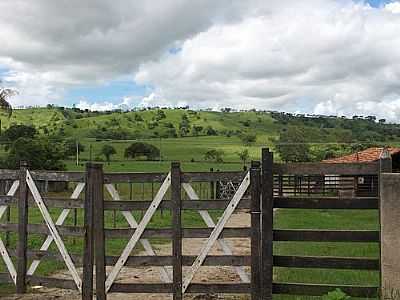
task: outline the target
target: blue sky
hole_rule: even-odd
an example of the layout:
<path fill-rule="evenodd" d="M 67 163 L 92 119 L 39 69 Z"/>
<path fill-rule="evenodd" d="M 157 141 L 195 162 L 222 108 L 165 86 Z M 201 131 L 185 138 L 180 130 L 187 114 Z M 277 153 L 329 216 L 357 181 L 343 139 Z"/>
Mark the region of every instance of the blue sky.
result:
<path fill-rule="evenodd" d="M 378 7 L 387 3 L 391 2 L 391 0 L 369 0 L 367 1 L 371 6 L 376 7 Z"/>
<path fill-rule="evenodd" d="M 139 98 L 149 92 L 149 88 L 145 86 L 139 86 L 132 80 L 117 80 L 111 81 L 107 83 L 98 85 L 92 85 L 70 88 L 67 92 L 65 96 L 66 102 L 67 105 L 71 106 L 74 104 L 78 104 L 80 100 L 83 100 L 91 102 L 102 102 L 106 101 L 118 103 L 123 98 L 128 96 L 133 97 L 137 97 Z M 136 100 L 134 104 L 138 104 Z"/>

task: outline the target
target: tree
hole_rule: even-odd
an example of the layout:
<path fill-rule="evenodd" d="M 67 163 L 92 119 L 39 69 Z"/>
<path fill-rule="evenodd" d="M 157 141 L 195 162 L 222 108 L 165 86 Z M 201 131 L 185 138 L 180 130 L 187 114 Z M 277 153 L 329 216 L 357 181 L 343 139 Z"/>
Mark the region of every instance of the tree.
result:
<path fill-rule="evenodd" d="M 205 134 L 209 136 L 213 136 L 217 135 L 217 131 L 213 128 L 211 126 L 207 126 L 205 129 Z"/>
<path fill-rule="evenodd" d="M 19 124 L 21 125 L 14 125 L 10 126 L 7 130 L 5 130 L 2 136 L 3 140 L 10 143 L 15 141 L 20 138 L 23 138 L 32 139 L 37 135 L 37 131 L 34 126 L 25 125 Z M 6 144 L 5 150 L 8 150 L 10 144 Z"/>
<path fill-rule="evenodd" d="M 281 159 L 286 162 L 305 162 L 310 160 L 310 150 L 309 146 L 306 142 L 305 136 L 301 130 L 295 127 L 290 127 L 286 130 L 281 132 L 279 138 L 275 143 L 275 147 L 277 151 L 280 155 Z"/>
<path fill-rule="evenodd" d="M 245 165 L 249 158 L 249 153 L 248 149 L 243 149 L 242 151 L 238 152 L 237 153 L 239 157 L 239 158 L 243 163 Z"/>
<path fill-rule="evenodd" d="M 132 143 L 127 149 L 126 147 L 124 155 L 127 158 L 131 158 L 133 159 L 137 157 L 144 156 L 148 159 L 156 159 L 160 157 L 160 150 L 155 146 L 151 144 L 140 142 L 134 142 L 136 143 Z"/>
<path fill-rule="evenodd" d="M 241 133 L 240 138 L 241 140 L 245 146 L 248 146 L 252 144 L 256 141 L 256 134 L 254 133 L 247 132 L 242 134 Z"/>
<path fill-rule="evenodd" d="M 185 114 L 183 115 L 182 116 L 182 120 L 179 125 L 179 131 L 181 136 L 186 136 L 190 131 L 190 123 L 188 118 L 186 114 Z"/>
<path fill-rule="evenodd" d="M 139 122 L 143 122 L 143 118 L 138 114 L 135 114 L 134 117 L 135 121 Z"/>
<path fill-rule="evenodd" d="M 4 88 L 0 88 L 0 109 L 6 111 L 9 118 L 12 114 L 12 107 L 10 103 L 8 101 L 9 98 L 19 93 L 16 90 L 12 89 Z M 1 80 L 0 82 L 1 84 Z"/>
<path fill-rule="evenodd" d="M 155 120 L 159 121 L 159 120 L 167 118 L 166 117 L 165 112 L 162 110 L 157 110 L 155 118 Z"/>
<path fill-rule="evenodd" d="M 65 170 L 65 166 L 62 162 L 63 156 L 64 155 L 63 151 L 59 145 L 47 139 L 33 139 L 24 137 L 20 137 L 9 146 L 9 152 L 5 159 L 1 164 L 6 168 L 17 169 L 19 168 L 20 161 L 27 161 L 32 169 L 55 170 Z"/>
<path fill-rule="evenodd" d="M 198 136 L 201 132 L 203 129 L 203 127 L 201 126 L 193 125 L 192 128 L 192 135 L 194 136 Z"/>
<path fill-rule="evenodd" d="M 110 145 L 106 144 L 102 147 L 101 152 L 101 154 L 105 157 L 108 164 L 110 164 L 111 156 L 117 153 L 114 147 Z"/>
<path fill-rule="evenodd" d="M 204 159 L 210 161 L 214 161 L 218 163 L 222 163 L 223 161 L 223 157 L 224 153 L 222 150 L 218 150 L 212 149 L 213 150 L 208 150 L 204 155 Z"/>

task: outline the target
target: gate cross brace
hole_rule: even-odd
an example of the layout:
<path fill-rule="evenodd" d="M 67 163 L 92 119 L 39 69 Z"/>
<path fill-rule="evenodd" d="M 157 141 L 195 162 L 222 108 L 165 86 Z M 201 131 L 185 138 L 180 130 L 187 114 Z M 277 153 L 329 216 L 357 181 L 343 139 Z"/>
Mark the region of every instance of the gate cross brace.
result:
<path fill-rule="evenodd" d="M 132 229 L 136 229 L 138 226 L 138 224 L 132 213 L 129 211 L 121 211 L 121 212 L 129 224 Z M 157 256 L 149 241 L 146 239 L 141 239 L 139 240 L 146 252 L 149 256 Z M 109 193 L 113 199 L 113 200 L 120 201 L 121 199 L 119 194 L 113 184 L 105 184 L 106 188 Z M 166 267 L 162 267 L 160 271 L 160 276 L 162 281 L 167 283 L 172 281 L 171 276 L 170 276 Z"/>
<path fill-rule="evenodd" d="M 69 199 L 77 200 L 78 198 L 85 186 L 85 183 L 81 182 L 82 183 L 78 183 Z M 63 224 L 71 210 L 72 209 L 64 209 L 59 216 L 55 224 L 56 226 L 63 225 Z M 49 248 L 54 239 L 52 235 L 48 235 L 46 239 L 42 245 L 40 249 L 40 251 L 47 251 Z M 33 275 L 39 265 L 41 261 L 40 259 L 38 260 L 34 260 L 31 264 L 27 272 L 27 275 Z"/>
<path fill-rule="evenodd" d="M 199 210 L 198 212 L 206 224 L 209 228 L 214 228 L 215 224 L 213 220 L 207 210 Z M 199 198 L 197 194 L 193 188 L 189 183 L 183 183 L 182 185 L 185 191 L 191 200 L 199 200 Z M 218 239 L 217 242 L 223 251 L 225 255 L 233 255 L 233 253 L 227 241 L 223 239 Z M 250 280 L 243 267 L 238 267 L 238 265 L 235 269 L 240 278 L 241 278 L 242 282 L 248 283 L 251 281 Z"/>
<path fill-rule="evenodd" d="M 171 184 L 171 173 L 169 173 L 164 181 L 161 186 L 145 214 L 141 220 L 132 236 L 128 242 L 122 253 L 120 257 L 112 269 L 106 280 L 105 287 L 107 292 L 109 291 L 116 278 L 128 259 L 130 254 L 136 245 L 146 228 L 146 227 L 150 221 L 164 197 Z"/>
<path fill-rule="evenodd" d="M 250 173 L 248 172 L 238 189 L 231 200 L 223 214 L 214 228 L 211 234 L 207 240 L 200 253 L 192 265 L 188 274 L 185 278 L 182 287 L 182 293 L 185 293 L 188 287 L 193 279 L 195 274 L 198 270 L 200 268 L 212 247 L 217 240 L 227 222 L 239 203 L 241 199 L 245 193 L 250 184 Z"/>
<path fill-rule="evenodd" d="M 29 171 L 27 169 L 26 180 L 27 184 L 38 207 L 49 230 L 49 231 L 53 238 L 63 258 L 65 263 L 75 282 L 80 293 L 82 290 L 82 281 L 79 276 L 74 264 L 54 223 L 48 210 L 43 200 Z"/>
<path fill-rule="evenodd" d="M 5 246 L 0 236 L 0 253 L 6 266 L 13 281 L 15 285 L 16 283 L 16 277 L 17 275 L 15 267 Z M 15 181 L 14 181 L 10 189 L 7 194 L 7 196 L 14 196 L 14 195 L 17 190 L 19 186 L 19 181 L 17 180 Z M 0 220 L 8 207 L 8 205 L 2 205 L 4 206 L 0 206 Z"/>

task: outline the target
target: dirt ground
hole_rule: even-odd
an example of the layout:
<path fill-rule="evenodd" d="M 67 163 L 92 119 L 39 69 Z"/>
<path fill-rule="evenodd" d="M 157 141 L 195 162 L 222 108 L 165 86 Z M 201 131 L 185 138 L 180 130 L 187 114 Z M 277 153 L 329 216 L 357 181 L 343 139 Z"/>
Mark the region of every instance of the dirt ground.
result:
<path fill-rule="evenodd" d="M 201 267 L 192 282 L 205 283 L 203 282 L 224 283 L 240 282 L 240 278 L 233 267 Z M 117 282 L 124 283 L 155 283 L 160 282 L 160 267 L 150 267 L 132 268 L 124 267 L 117 278 Z M 12 295 L 1 299 L 7 300 L 25 300 L 76 299 L 80 299 L 79 293 L 73 291 L 58 289 L 52 289 L 41 287 L 34 289 L 34 293 L 22 295 Z M 118 300 L 168 300 L 173 296 L 161 294 L 133 294 L 109 293 L 107 299 Z M 225 239 L 233 251 L 233 255 L 250 255 L 250 239 Z M 206 239 L 185 239 L 183 242 L 183 255 L 198 255 Z M 220 295 L 204 294 L 206 295 L 185 295 L 185 299 L 196 300 L 204 300 L 225 299 L 229 300 L 248 299 L 246 296 Z M 250 225 L 250 214 L 244 213 L 235 213 L 230 219 L 227 227 L 246 227 Z M 155 248 L 158 255 L 171 255 L 172 252 L 171 245 L 157 245 Z M 222 249 L 216 244 L 211 251 L 210 255 L 224 255 Z M 68 273 L 65 271 L 54 275 L 54 277 L 61 278 L 70 278 Z M 246 273 L 250 276 L 249 268 L 245 267 Z M 183 277 L 187 271 L 186 266 L 183 270 Z M 172 268 L 167 269 L 172 274 Z M 140 254 L 145 256 L 145 253 Z"/>

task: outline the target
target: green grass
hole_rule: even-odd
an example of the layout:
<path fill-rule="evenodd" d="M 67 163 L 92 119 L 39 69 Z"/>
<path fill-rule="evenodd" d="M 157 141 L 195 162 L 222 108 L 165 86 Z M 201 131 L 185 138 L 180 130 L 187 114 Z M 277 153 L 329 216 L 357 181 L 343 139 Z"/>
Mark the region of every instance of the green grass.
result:
<path fill-rule="evenodd" d="M 377 211 L 355 210 L 313 210 L 291 209 L 281 209 L 276 212 L 276 216 L 274 222 L 274 228 L 279 229 L 310 229 L 333 230 L 379 230 L 379 217 Z M 324 284 L 363 285 L 368 285 L 379 286 L 379 272 L 375 271 L 320 269 L 282 268 L 275 267 L 274 270 L 274 277 L 277 282 L 288 282 Z M 349 243 L 315 242 L 274 242 L 274 255 L 322 256 L 379 258 L 379 245 L 376 243 Z M 294 299 L 287 296 L 281 296 L 276 299 Z M 307 297 L 296 297 L 296 299 L 311 299 Z"/>

